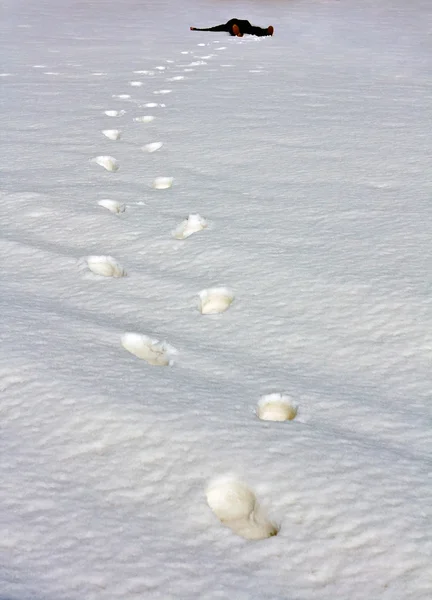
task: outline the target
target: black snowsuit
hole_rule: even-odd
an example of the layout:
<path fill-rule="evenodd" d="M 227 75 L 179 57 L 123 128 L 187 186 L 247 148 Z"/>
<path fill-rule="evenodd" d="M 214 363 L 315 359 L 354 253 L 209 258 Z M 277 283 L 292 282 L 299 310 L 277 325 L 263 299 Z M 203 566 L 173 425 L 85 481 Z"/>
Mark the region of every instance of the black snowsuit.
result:
<path fill-rule="evenodd" d="M 203 31 L 225 32 L 229 32 L 231 36 L 235 35 L 233 32 L 233 25 L 238 25 L 241 34 L 246 34 L 258 36 L 267 36 L 271 35 L 268 30 L 255 26 L 251 25 L 249 21 L 245 20 L 231 19 L 227 23 L 212 27 L 208 28 L 191 28 L 192 30 Z"/>

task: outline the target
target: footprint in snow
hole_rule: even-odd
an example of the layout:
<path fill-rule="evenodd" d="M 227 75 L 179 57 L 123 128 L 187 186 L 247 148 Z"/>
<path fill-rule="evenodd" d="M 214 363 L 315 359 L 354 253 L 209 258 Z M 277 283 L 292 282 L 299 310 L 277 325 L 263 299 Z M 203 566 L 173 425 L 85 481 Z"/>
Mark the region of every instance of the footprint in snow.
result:
<path fill-rule="evenodd" d="M 149 143 L 142 147 L 142 150 L 147 152 L 152 153 L 160 149 L 163 145 L 163 143 L 161 142 L 151 142 L 153 143 Z"/>
<path fill-rule="evenodd" d="M 120 99 L 124 100 L 125 99 L 129 99 L 132 97 L 128 94 L 115 94 L 111 96 L 113 97 L 112 98 Z"/>
<path fill-rule="evenodd" d="M 108 171 L 113 172 L 117 171 L 119 168 L 119 164 L 117 160 L 113 157 L 111 156 L 99 156 L 90 160 L 91 163 L 95 163 L 104 168 Z"/>
<path fill-rule="evenodd" d="M 158 177 L 153 180 L 152 185 L 154 189 L 162 190 L 171 188 L 173 183 L 173 177 Z"/>
<path fill-rule="evenodd" d="M 163 103 L 149 102 L 143 105 L 143 106 L 147 108 L 155 108 L 160 107 L 165 108 L 166 106 L 167 105 Z"/>
<path fill-rule="evenodd" d="M 113 117 L 119 117 L 124 115 L 125 113 L 126 115 L 126 111 L 122 110 L 119 111 L 115 110 L 107 110 L 103 112 L 106 116 Z"/>
<path fill-rule="evenodd" d="M 160 89 L 162 90 L 157 90 L 153 92 L 153 94 L 160 95 L 168 94 L 172 92 L 172 90 L 170 89 Z"/>
<path fill-rule="evenodd" d="M 153 121 L 154 121 L 155 117 L 151 115 L 143 115 L 145 116 L 135 117 L 134 120 L 135 122 L 144 123 L 149 123 Z"/>
<path fill-rule="evenodd" d="M 177 239 L 186 239 L 194 233 L 198 232 L 206 228 L 208 224 L 205 219 L 198 214 L 191 214 L 188 218 L 180 223 L 172 233 L 173 237 Z"/>
<path fill-rule="evenodd" d="M 155 68 L 156 70 L 160 70 L 161 71 L 166 70 L 166 66 L 156 66 Z"/>
<path fill-rule="evenodd" d="M 182 76 L 176 76 L 168 78 L 167 79 L 166 81 L 173 82 L 182 80 L 186 77 Z"/>
<path fill-rule="evenodd" d="M 221 522 L 238 535 L 248 540 L 260 540 L 278 535 L 279 527 L 269 519 L 259 506 L 255 493 L 251 488 L 241 481 L 233 477 L 224 477 L 212 481 L 207 488 L 206 495 L 208 505 Z"/>
<path fill-rule="evenodd" d="M 203 315 L 218 314 L 227 311 L 234 299 L 234 295 L 232 291 L 225 287 L 216 287 L 202 290 L 199 294 L 199 299 L 198 308 Z"/>
<path fill-rule="evenodd" d="M 295 404 L 290 396 L 278 393 L 273 393 L 262 396 L 257 407 L 257 415 L 262 420 L 282 422 L 283 421 L 292 420 L 296 417 L 298 410 L 298 406 Z"/>
<path fill-rule="evenodd" d="M 149 364 L 155 366 L 171 366 L 174 362 L 174 358 L 177 353 L 176 349 L 165 342 L 161 342 L 148 336 L 136 333 L 127 332 L 122 336 L 121 341 L 123 347 L 138 358 L 144 360 Z"/>
<path fill-rule="evenodd" d="M 80 268 L 87 267 L 89 271 L 95 275 L 105 277 L 111 277 L 116 278 L 125 277 L 127 274 L 125 270 L 116 259 L 110 256 L 101 255 L 103 256 L 88 256 L 84 261 L 80 261 Z"/>
<path fill-rule="evenodd" d="M 148 70 L 138 70 L 133 72 L 135 74 L 142 74 L 152 76 L 155 74 L 154 71 Z"/>
<path fill-rule="evenodd" d="M 133 81 L 129 82 L 129 85 L 133 87 L 141 87 L 143 84 L 143 82 L 139 81 Z"/>
<path fill-rule="evenodd" d="M 111 129 L 109 130 L 103 130 L 102 133 L 104 136 L 113 141 L 118 140 L 121 138 L 121 130 Z"/>
<path fill-rule="evenodd" d="M 125 212 L 126 209 L 125 204 L 119 202 L 114 200 L 108 199 L 103 199 L 99 201 L 98 200 L 98 205 L 108 210 L 113 213 L 118 214 Z"/>

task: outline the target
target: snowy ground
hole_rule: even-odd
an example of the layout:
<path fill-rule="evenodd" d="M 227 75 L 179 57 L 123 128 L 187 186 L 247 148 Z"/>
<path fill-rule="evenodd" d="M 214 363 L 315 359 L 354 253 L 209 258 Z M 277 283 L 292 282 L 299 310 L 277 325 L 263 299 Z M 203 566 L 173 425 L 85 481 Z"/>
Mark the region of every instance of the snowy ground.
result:
<path fill-rule="evenodd" d="M 432 594 L 431 465 L 432 243 L 430 30 L 432 12 L 428 0 L 248 2 L 201 2 L 171 0 L 78 2 L 5 0 L 0 25 L 1 53 L 1 353 L 0 600 L 204 599 L 286 600 L 429 600 Z M 206 502 L 206 488 L 213 479 L 229 474 L 238 477 L 256 494 L 266 516 L 280 527 L 279 535 L 258 541 L 245 540 L 220 522 Z M 122 348 L 122 335 L 129 331 L 165 341 L 177 350 L 171 367 L 152 366 Z M 187 27 L 214 25 L 233 16 L 276 27 L 275 38 L 261 39 L 192 32 Z M 298 408 L 296 419 L 282 423 L 259 420 L 255 412 L 260 396 L 276 392 L 289 394 Z M 197 311 L 199 291 L 225 285 L 236 297 L 226 313 L 210 316 Z M 86 266 L 90 256 L 111 256 L 127 271 L 127 278 L 94 276 Z M 199 213 L 209 226 L 182 241 L 170 233 L 189 215 Z M 121 167 L 112 173 L 91 160 L 99 156 L 113 156 Z M 114 214 L 97 203 L 105 198 L 125 205 L 125 213 Z M 152 189 L 155 177 L 174 177 L 171 189 Z M 122 131 L 119 141 L 103 136 L 103 129 Z M 152 154 L 141 148 L 155 141 L 164 145 Z M 114 118 L 104 111 L 125 111 Z"/>

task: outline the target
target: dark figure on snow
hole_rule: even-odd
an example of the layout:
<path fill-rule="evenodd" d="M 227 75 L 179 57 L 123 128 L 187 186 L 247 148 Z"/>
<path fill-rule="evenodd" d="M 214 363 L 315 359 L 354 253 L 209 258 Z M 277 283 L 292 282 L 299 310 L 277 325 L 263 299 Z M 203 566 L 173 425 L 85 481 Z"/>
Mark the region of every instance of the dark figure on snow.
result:
<path fill-rule="evenodd" d="M 245 20 L 231 19 L 225 24 L 220 25 L 208 28 L 203 28 L 189 27 L 193 31 L 203 31 L 226 32 L 230 33 L 231 36 L 236 36 L 241 37 L 245 34 L 260 36 L 272 36 L 274 32 L 273 26 L 270 26 L 264 29 L 256 26 L 251 25 L 249 21 Z"/>

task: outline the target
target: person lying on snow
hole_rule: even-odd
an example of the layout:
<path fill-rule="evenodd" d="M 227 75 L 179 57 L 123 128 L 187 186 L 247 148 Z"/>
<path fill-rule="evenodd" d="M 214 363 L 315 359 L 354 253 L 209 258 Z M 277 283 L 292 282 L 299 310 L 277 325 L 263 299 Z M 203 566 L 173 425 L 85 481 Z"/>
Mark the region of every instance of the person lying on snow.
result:
<path fill-rule="evenodd" d="M 245 20 L 231 19 L 227 23 L 209 28 L 202 28 L 190 27 L 190 30 L 195 31 L 203 31 L 226 32 L 230 33 L 231 36 L 236 36 L 241 37 L 245 34 L 260 36 L 272 36 L 274 32 L 273 26 L 270 26 L 264 29 L 256 26 L 251 25 L 249 21 Z"/>

